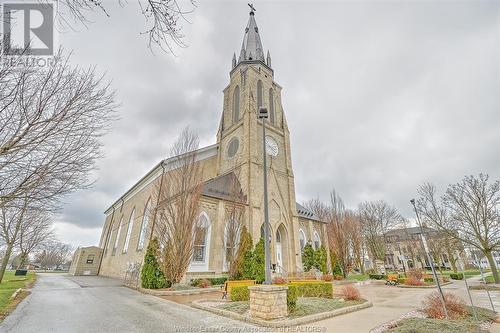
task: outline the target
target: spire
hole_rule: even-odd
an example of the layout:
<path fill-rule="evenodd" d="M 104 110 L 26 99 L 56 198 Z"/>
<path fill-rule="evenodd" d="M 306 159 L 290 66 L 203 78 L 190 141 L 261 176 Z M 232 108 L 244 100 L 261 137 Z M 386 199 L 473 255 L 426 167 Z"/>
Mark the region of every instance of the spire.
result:
<path fill-rule="evenodd" d="M 271 60 L 270 51 L 268 50 L 267 52 L 266 63 L 269 68 L 271 68 Z"/>
<path fill-rule="evenodd" d="M 259 60 L 265 62 L 262 44 L 260 39 L 259 32 L 255 19 L 255 8 L 249 4 L 251 10 L 249 14 L 250 15 L 248 23 L 245 32 L 242 46 L 238 62 L 250 60 Z"/>
<path fill-rule="evenodd" d="M 236 67 L 237 62 L 236 59 L 235 53 L 233 53 L 232 64 L 232 68 Z"/>

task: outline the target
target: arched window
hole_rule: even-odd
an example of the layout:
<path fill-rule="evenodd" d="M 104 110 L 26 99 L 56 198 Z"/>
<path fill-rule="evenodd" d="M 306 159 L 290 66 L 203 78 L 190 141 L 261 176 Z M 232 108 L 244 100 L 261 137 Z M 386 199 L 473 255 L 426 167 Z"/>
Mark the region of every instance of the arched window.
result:
<path fill-rule="evenodd" d="M 127 252 L 131 234 L 133 226 L 135 215 L 135 208 L 134 208 L 130 216 L 127 231 L 126 238 L 124 243 L 123 252 L 124 253 L 126 253 Z"/>
<path fill-rule="evenodd" d="M 299 242 L 301 251 L 303 250 L 307 242 L 307 239 L 303 230 L 301 229 L 299 229 Z"/>
<path fill-rule="evenodd" d="M 143 219 L 140 232 L 137 249 L 140 250 L 144 249 L 145 240 L 149 225 L 149 221 L 151 212 L 151 200 L 148 200 L 145 207 L 143 215 Z"/>
<path fill-rule="evenodd" d="M 270 121 L 273 126 L 275 122 L 275 118 L 274 101 L 274 97 L 272 88 L 270 88 L 269 91 L 269 111 Z"/>
<path fill-rule="evenodd" d="M 118 246 L 118 244 L 121 232 L 123 221 L 123 217 L 121 217 L 119 224 L 118 230 L 116 236 L 114 245 L 113 250 L 113 254 Z"/>
<path fill-rule="evenodd" d="M 105 251 L 106 252 L 110 249 L 112 236 L 113 230 L 113 221 L 111 221 L 109 227 L 108 232 L 108 236 L 106 244 Z"/>
<path fill-rule="evenodd" d="M 236 87 L 233 94 L 233 124 L 238 122 L 240 117 L 240 90 L 239 86 L 236 86 Z"/>
<path fill-rule="evenodd" d="M 321 242 L 319 234 L 315 231 L 314 232 L 313 239 L 313 243 L 314 249 L 319 249 L 321 246 Z"/>
<path fill-rule="evenodd" d="M 230 219 L 226 224 L 224 232 L 225 259 L 224 268 L 227 269 L 229 268 L 229 263 L 232 262 L 237 251 L 240 239 L 240 225 L 237 221 Z"/>
<path fill-rule="evenodd" d="M 208 240 L 209 230 L 210 224 L 208 216 L 206 213 L 202 212 L 199 217 L 196 227 L 194 242 L 194 248 L 192 260 L 193 262 L 202 263 L 206 261 L 206 251 Z"/>
<path fill-rule="evenodd" d="M 257 107 L 263 106 L 263 88 L 262 81 L 260 80 L 258 80 L 257 85 Z"/>

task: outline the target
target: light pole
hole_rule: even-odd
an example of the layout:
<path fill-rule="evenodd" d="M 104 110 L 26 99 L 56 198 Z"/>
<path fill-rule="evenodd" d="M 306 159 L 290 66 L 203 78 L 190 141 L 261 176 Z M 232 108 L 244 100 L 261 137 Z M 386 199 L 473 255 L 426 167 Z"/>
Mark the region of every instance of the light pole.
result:
<path fill-rule="evenodd" d="M 270 265 L 271 267 L 270 252 L 269 218 L 268 205 L 267 176 L 267 157 L 265 136 L 265 121 L 268 117 L 268 112 L 267 108 L 263 107 L 259 107 L 258 114 L 258 118 L 262 120 L 262 136 L 263 158 L 263 180 L 264 202 L 264 231 L 265 263 L 265 281 L 262 283 L 269 285 L 272 283 Z"/>
<path fill-rule="evenodd" d="M 431 267 L 434 279 L 436 282 L 439 292 L 441 296 L 441 300 L 445 316 L 448 320 L 448 315 L 445 303 L 445 300 L 443 292 L 438 278 L 435 269 L 434 264 L 429 252 L 424 232 L 415 203 L 415 199 L 411 199 L 410 202 L 413 206 L 421 232 L 421 237 L 424 248 L 424 250 L 426 253 L 427 258 Z"/>

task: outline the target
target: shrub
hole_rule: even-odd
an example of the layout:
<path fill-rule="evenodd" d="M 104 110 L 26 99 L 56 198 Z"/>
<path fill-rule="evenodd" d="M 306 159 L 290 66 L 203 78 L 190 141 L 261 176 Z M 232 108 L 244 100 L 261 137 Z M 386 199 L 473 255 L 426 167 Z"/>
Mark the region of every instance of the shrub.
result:
<path fill-rule="evenodd" d="M 451 279 L 456 280 L 462 280 L 464 277 L 463 273 L 451 273 L 450 276 Z"/>
<path fill-rule="evenodd" d="M 333 298 L 333 285 L 330 283 L 317 281 L 319 282 L 306 283 L 302 283 L 294 285 L 298 288 L 298 292 L 299 296 L 304 297 L 316 297 L 329 298 Z"/>
<path fill-rule="evenodd" d="M 333 281 L 334 278 L 333 275 L 329 274 L 325 274 L 322 276 L 322 280 L 325 281 Z"/>
<path fill-rule="evenodd" d="M 232 267 L 231 280 L 252 279 L 253 249 L 253 243 L 251 234 L 247 230 L 246 226 L 243 226 L 241 231 L 240 242 Z"/>
<path fill-rule="evenodd" d="M 414 286 L 422 286 L 424 283 L 419 279 L 414 278 L 416 277 L 407 277 L 405 281 L 405 285 Z"/>
<path fill-rule="evenodd" d="M 348 284 L 348 285 L 343 286 L 341 290 L 342 295 L 345 300 L 359 300 L 360 298 L 360 293 L 358 289 L 352 285 Z"/>
<path fill-rule="evenodd" d="M 231 290 L 230 295 L 231 301 L 249 301 L 249 297 L 250 293 L 249 292 L 248 286 L 242 286 L 238 287 L 233 287 Z"/>
<path fill-rule="evenodd" d="M 207 288 L 211 286 L 211 282 L 207 279 L 202 279 L 198 282 L 197 286 L 201 288 Z"/>
<path fill-rule="evenodd" d="M 297 300 L 299 296 L 299 291 L 297 286 L 293 285 L 289 285 L 288 287 L 287 296 L 287 303 L 288 311 L 291 312 L 292 312 L 296 307 Z"/>
<path fill-rule="evenodd" d="M 171 286 L 171 283 L 165 279 L 164 275 L 159 266 L 156 255 L 158 254 L 159 248 L 158 240 L 155 238 L 153 238 L 148 245 L 146 253 L 144 259 L 144 263 L 142 267 L 141 274 L 141 288 L 154 289 L 167 288 Z"/>
<path fill-rule="evenodd" d="M 343 280 L 343 276 L 341 275 L 336 275 L 335 274 L 334 279 L 338 281 Z"/>
<path fill-rule="evenodd" d="M 386 279 L 387 277 L 387 275 L 381 274 L 369 274 L 369 278 L 372 279 L 379 280 Z"/>
<path fill-rule="evenodd" d="M 287 281 L 287 280 L 281 277 L 274 277 L 272 283 L 274 284 L 281 285 L 289 283 Z"/>
<path fill-rule="evenodd" d="M 315 250 L 314 256 L 315 262 L 315 267 L 319 270 L 324 274 L 328 273 L 327 262 L 327 254 L 326 250 L 322 245 L 319 249 Z"/>
<path fill-rule="evenodd" d="M 423 276 L 423 272 L 422 271 L 418 269 L 413 268 L 408 270 L 407 277 L 412 277 L 418 280 L 421 280 Z"/>
<path fill-rule="evenodd" d="M 405 284 L 405 282 L 407 278 L 400 277 L 399 279 L 398 277 L 398 282 L 401 284 Z"/>
<path fill-rule="evenodd" d="M 422 304 L 423 306 L 423 310 L 427 315 L 428 317 L 436 319 L 444 319 L 445 317 L 444 311 L 442 305 L 442 301 L 440 293 L 436 291 L 432 293 L 427 295 Z M 468 314 L 468 312 L 464 302 L 461 298 L 451 293 L 445 292 L 444 294 L 445 304 L 448 314 L 449 319 L 457 319 L 466 317 Z"/>
<path fill-rule="evenodd" d="M 246 277 L 248 278 L 255 279 L 257 283 L 262 283 L 265 279 L 265 255 L 264 244 L 264 240 L 262 236 L 255 246 L 252 257 L 251 272 L 251 277 Z"/>
<path fill-rule="evenodd" d="M 434 278 L 429 278 L 427 277 L 423 279 L 425 281 L 423 282 L 429 283 L 433 283 L 434 282 Z"/>
<path fill-rule="evenodd" d="M 310 242 L 308 242 L 304 247 L 302 251 L 302 259 L 304 271 L 308 271 L 315 267 L 315 263 L 314 252 L 315 252 Z"/>
<path fill-rule="evenodd" d="M 225 284 L 224 283 L 228 280 L 228 277 L 218 277 L 216 278 L 197 279 L 190 280 L 192 281 L 190 282 L 191 286 L 193 286 L 198 287 L 201 280 L 208 280 L 212 286 Z"/>

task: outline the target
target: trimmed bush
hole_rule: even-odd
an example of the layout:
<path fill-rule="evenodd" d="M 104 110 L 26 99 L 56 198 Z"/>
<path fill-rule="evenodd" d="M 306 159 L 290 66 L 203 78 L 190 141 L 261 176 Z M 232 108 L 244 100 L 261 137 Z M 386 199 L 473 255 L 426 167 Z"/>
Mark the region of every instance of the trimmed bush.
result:
<path fill-rule="evenodd" d="M 242 286 L 238 287 L 233 287 L 231 290 L 230 295 L 231 301 L 249 301 L 249 291 L 248 286 Z"/>
<path fill-rule="evenodd" d="M 463 273 L 452 273 L 449 275 L 451 279 L 456 280 L 463 280 L 464 276 Z"/>
<path fill-rule="evenodd" d="M 308 242 L 304 247 L 302 251 L 302 257 L 303 267 L 306 272 L 310 270 L 314 267 L 316 266 L 315 263 L 314 252 L 315 252 L 310 242 Z"/>
<path fill-rule="evenodd" d="M 424 282 L 429 283 L 430 283 L 434 282 L 434 278 L 426 278 L 428 277 L 424 278 Z"/>
<path fill-rule="evenodd" d="M 209 281 L 211 285 L 215 286 L 216 285 L 221 285 L 225 283 L 228 279 L 228 277 L 218 277 L 216 278 L 197 279 L 195 279 L 191 280 L 190 285 L 192 286 L 199 287 L 200 282 L 203 280 L 207 280 Z"/>
<path fill-rule="evenodd" d="M 288 283 L 289 282 L 285 279 L 281 277 L 275 277 L 272 281 L 273 284 L 280 285 L 284 285 Z"/>
<path fill-rule="evenodd" d="M 378 280 L 387 279 L 387 275 L 381 274 L 369 274 L 369 278 L 372 279 Z"/>
<path fill-rule="evenodd" d="M 287 302 L 288 312 L 289 312 L 293 311 L 296 307 L 297 300 L 299 296 L 299 291 L 297 286 L 293 285 L 289 285 L 288 287 L 287 296 Z"/>
<path fill-rule="evenodd" d="M 341 291 L 342 295 L 345 300 L 359 300 L 360 298 L 360 293 L 358 289 L 352 285 L 346 285 L 342 287 Z"/>
<path fill-rule="evenodd" d="M 264 239 L 261 237 L 259 241 L 255 246 L 252 257 L 252 263 L 251 268 L 252 274 L 251 278 L 256 280 L 257 283 L 262 283 L 265 279 L 265 258 Z"/>
<path fill-rule="evenodd" d="M 447 292 L 444 293 L 445 304 L 448 314 L 449 319 L 457 319 L 466 317 L 469 313 L 466 308 L 465 303 L 462 299 L 454 294 Z M 444 311 L 442 305 L 442 301 L 440 293 L 436 291 L 428 295 L 427 295 L 423 302 L 423 310 L 430 318 L 439 319 L 444 319 L 445 317 Z"/>
<path fill-rule="evenodd" d="M 201 288 L 207 288 L 211 286 L 211 282 L 209 280 L 205 279 L 201 279 L 198 284 L 197 286 Z"/>
<path fill-rule="evenodd" d="M 329 298 L 333 298 L 333 286 L 331 283 L 318 281 L 317 283 L 315 282 L 307 283 L 303 283 L 292 285 L 298 287 L 298 293 L 300 297 L 316 297 Z"/>
<path fill-rule="evenodd" d="M 141 288 L 152 289 L 169 288 L 171 285 L 171 283 L 165 279 L 163 272 L 160 269 L 156 256 L 159 250 L 159 245 L 158 240 L 155 238 L 149 242 L 147 249 L 144 259 L 144 261 L 141 272 Z"/>
<path fill-rule="evenodd" d="M 405 284 L 407 278 L 401 277 L 399 279 L 398 277 L 398 282 L 401 284 Z"/>
<path fill-rule="evenodd" d="M 422 286 L 424 284 L 421 280 L 417 279 L 414 277 L 407 277 L 405 281 L 405 285 L 414 286 Z"/>
<path fill-rule="evenodd" d="M 322 276 L 322 280 L 325 281 L 333 281 L 334 278 L 333 275 L 329 274 L 326 274 Z"/>
<path fill-rule="evenodd" d="M 233 269 L 232 273 L 231 280 L 236 280 L 253 279 L 252 275 L 253 251 L 253 243 L 251 234 L 247 230 L 246 226 L 243 226 L 240 237 L 240 241 L 239 245 L 233 265 Z"/>

